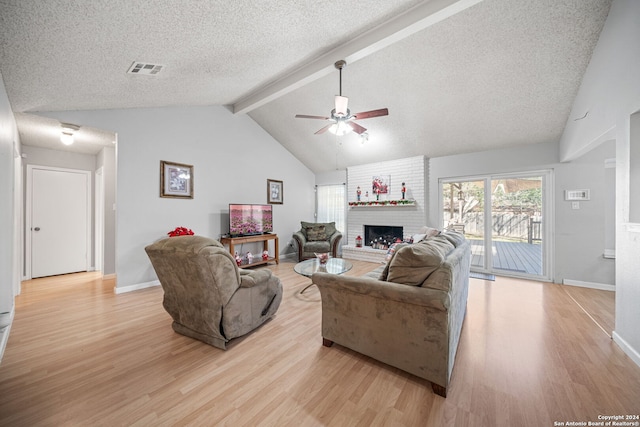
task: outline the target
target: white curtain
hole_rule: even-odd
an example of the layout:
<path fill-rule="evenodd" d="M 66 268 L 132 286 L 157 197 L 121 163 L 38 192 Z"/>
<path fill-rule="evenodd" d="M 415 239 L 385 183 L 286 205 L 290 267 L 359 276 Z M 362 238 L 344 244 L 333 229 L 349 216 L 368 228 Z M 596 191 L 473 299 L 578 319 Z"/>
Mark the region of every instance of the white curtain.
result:
<path fill-rule="evenodd" d="M 345 234 L 346 230 L 345 212 L 346 208 L 345 193 L 345 184 L 337 185 L 320 185 L 316 187 L 317 206 L 316 219 L 317 222 L 335 222 L 336 229 Z"/>

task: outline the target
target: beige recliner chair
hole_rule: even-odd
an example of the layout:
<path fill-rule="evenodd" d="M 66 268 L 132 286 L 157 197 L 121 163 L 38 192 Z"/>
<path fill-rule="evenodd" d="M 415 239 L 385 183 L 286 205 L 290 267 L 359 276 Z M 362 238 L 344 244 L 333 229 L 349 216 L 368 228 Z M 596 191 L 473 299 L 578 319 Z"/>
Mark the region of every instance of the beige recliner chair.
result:
<path fill-rule="evenodd" d="M 194 338 L 221 349 L 226 349 L 226 343 L 233 338 L 245 335 L 259 326 L 275 314 L 282 300 L 283 289 L 280 280 L 267 269 L 251 270 L 239 269 L 231 255 L 218 241 L 200 236 L 178 236 L 164 239 L 150 245 L 145 248 L 164 291 L 163 306 L 173 319 L 172 328 L 178 333 Z"/>

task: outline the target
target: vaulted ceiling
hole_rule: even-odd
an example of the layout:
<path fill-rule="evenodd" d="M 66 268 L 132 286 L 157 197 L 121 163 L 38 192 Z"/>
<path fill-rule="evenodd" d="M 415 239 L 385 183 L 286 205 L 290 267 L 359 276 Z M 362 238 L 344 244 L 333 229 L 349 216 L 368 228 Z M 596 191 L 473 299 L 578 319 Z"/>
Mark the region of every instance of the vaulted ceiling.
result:
<path fill-rule="evenodd" d="M 135 1 L 113 0 L 78 2 L 71 0 L 26 1 L 0 0 L 0 69 L 24 144 L 45 146 L 50 137 L 45 127 L 58 125 L 38 116 L 38 112 L 169 106 L 226 105 L 236 114 L 247 114 L 315 173 L 348 166 L 416 155 L 431 157 L 560 140 L 571 106 L 609 10 L 611 0 L 458 0 L 302 1 L 226 1 L 184 2 L 172 0 Z M 368 139 L 364 144 L 356 133 L 338 137 L 330 133 L 313 135 L 326 121 L 294 118 L 296 114 L 329 115 L 338 90 L 338 72 L 332 65 L 341 58 L 349 63 L 342 73 L 342 90 L 353 113 L 387 107 L 390 115 L 359 121 L 367 129 Z M 127 74 L 134 60 L 163 66 L 154 77 Z M 109 139 L 102 130 L 86 129 L 88 142 L 91 136 Z"/>

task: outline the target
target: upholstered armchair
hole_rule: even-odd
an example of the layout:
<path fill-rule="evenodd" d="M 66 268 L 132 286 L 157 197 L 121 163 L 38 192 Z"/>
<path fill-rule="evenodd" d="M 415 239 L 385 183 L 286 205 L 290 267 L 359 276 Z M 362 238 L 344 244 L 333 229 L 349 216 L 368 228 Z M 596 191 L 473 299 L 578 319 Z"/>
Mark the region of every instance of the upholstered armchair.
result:
<path fill-rule="evenodd" d="M 307 259 L 314 258 L 316 253 L 330 253 L 332 257 L 337 257 L 339 243 L 342 237 L 342 233 L 335 228 L 335 222 L 325 223 L 312 223 L 301 221 L 301 229 L 292 235 L 297 244 L 298 250 L 298 260 L 301 261 Z"/>
<path fill-rule="evenodd" d="M 267 269 L 249 270 L 239 269 L 234 259 L 219 242 L 209 238 L 191 235 L 166 238 L 149 245 L 145 248 L 164 291 L 163 306 L 173 320 L 172 327 L 177 333 L 194 338 L 221 349 L 226 349 L 226 344 L 229 340 L 247 334 L 262 324 L 276 313 L 282 299 L 283 290 L 280 280 Z"/>

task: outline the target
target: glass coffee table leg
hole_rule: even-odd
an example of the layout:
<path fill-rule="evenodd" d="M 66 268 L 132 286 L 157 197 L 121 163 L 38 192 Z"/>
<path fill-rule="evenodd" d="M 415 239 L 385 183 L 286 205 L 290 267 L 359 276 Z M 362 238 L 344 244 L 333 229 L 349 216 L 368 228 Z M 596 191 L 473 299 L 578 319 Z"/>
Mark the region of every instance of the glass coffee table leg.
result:
<path fill-rule="evenodd" d="M 312 283 L 310 283 L 310 284 L 305 287 L 305 288 L 300 291 L 300 294 L 304 293 L 307 289 L 316 284 Z"/>

